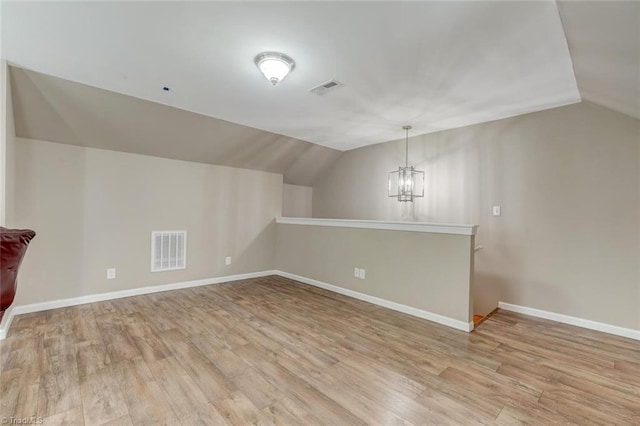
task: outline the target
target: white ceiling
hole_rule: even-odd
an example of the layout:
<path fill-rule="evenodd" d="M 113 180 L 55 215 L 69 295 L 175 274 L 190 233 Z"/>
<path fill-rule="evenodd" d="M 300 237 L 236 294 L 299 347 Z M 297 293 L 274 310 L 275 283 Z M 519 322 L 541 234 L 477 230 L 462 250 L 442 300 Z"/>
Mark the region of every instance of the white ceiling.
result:
<path fill-rule="evenodd" d="M 581 101 L 557 6 L 553 1 L 517 2 L 471 2 L 158 2 L 100 3 L 90 2 L 2 3 L 2 57 L 21 67 L 342 150 L 402 138 L 402 124 L 413 124 L 411 136 L 501 118 Z M 265 50 L 281 51 L 296 59 L 296 70 L 279 85 L 273 88 L 253 64 L 254 55 Z M 310 93 L 309 89 L 334 77 L 346 85 L 321 97 Z M 173 89 L 168 93 L 161 90 L 165 84 Z"/>

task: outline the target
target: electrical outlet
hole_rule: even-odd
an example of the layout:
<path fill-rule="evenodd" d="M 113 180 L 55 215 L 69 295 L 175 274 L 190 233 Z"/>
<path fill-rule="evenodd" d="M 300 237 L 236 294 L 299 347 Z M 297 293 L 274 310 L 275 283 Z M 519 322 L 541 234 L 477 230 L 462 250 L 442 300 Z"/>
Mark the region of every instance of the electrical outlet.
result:
<path fill-rule="evenodd" d="M 358 268 L 354 268 L 354 276 L 355 278 L 359 278 L 360 276 L 360 269 Z"/>
<path fill-rule="evenodd" d="M 231 265 L 232 259 L 230 256 L 227 256 L 225 259 L 225 265 Z"/>
<path fill-rule="evenodd" d="M 365 277 L 365 271 L 366 273 L 365 269 L 360 269 L 360 279 L 363 279 L 364 281 Z"/>
<path fill-rule="evenodd" d="M 501 206 L 499 205 L 495 205 L 494 207 L 493 205 L 492 212 L 493 216 L 501 216 Z"/>
<path fill-rule="evenodd" d="M 109 279 L 115 279 L 116 277 L 116 269 L 114 268 L 108 268 L 106 274 L 106 278 Z"/>

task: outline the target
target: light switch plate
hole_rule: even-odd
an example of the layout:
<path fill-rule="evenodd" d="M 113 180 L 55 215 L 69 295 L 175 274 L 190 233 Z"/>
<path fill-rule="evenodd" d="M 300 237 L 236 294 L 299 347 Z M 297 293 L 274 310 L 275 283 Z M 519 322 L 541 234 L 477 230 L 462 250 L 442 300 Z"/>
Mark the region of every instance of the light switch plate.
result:
<path fill-rule="evenodd" d="M 495 205 L 494 207 L 493 205 L 492 212 L 493 216 L 501 216 L 501 206 L 499 205 Z"/>
<path fill-rule="evenodd" d="M 107 271 L 106 275 L 107 279 L 115 279 L 116 277 L 116 269 L 114 268 L 108 268 Z"/>
<path fill-rule="evenodd" d="M 230 265 L 232 261 L 232 258 L 229 256 L 228 255 L 225 259 L 225 265 Z"/>

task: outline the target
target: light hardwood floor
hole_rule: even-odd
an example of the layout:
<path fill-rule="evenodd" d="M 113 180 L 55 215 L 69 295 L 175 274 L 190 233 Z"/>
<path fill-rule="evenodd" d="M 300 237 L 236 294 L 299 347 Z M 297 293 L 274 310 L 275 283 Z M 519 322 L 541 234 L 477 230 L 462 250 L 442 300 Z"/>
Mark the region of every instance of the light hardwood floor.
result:
<path fill-rule="evenodd" d="M 41 415 L 45 425 L 232 424 L 349 425 L 418 424 L 603 424 L 607 425 L 640 424 L 640 342 L 500 311 L 468 334 L 279 277 L 266 278 L 160 293 L 49 311 L 15 317 L 8 338 L 0 343 L 0 416 L 20 418 Z"/>

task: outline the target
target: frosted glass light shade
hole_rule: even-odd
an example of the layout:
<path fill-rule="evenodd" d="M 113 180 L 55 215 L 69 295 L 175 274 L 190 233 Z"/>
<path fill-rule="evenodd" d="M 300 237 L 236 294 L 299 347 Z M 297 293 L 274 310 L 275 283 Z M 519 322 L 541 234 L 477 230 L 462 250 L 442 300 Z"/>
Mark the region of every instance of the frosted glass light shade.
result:
<path fill-rule="evenodd" d="M 276 52 L 264 52 L 256 56 L 255 61 L 256 64 L 267 80 L 268 80 L 275 86 L 287 76 L 295 67 L 295 62 L 288 56 L 284 54 Z"/>

